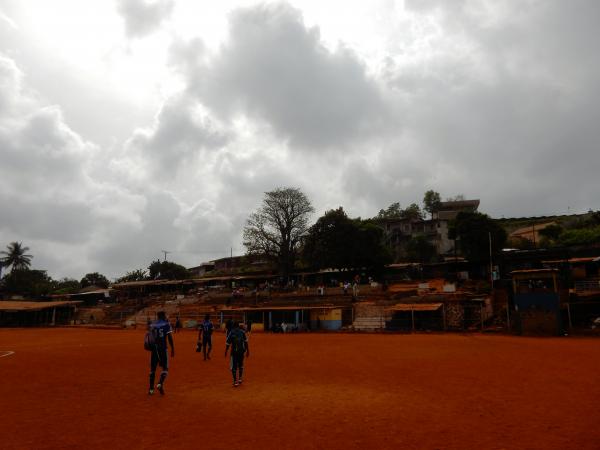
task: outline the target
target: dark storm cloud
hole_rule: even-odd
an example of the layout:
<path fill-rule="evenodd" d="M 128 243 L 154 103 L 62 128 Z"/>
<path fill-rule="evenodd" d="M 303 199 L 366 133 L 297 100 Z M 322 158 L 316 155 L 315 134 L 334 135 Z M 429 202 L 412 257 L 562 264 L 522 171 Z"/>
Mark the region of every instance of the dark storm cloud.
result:
<path fill-rule="evenodd" d="M 104 229 L 102 239 L 95 243 L 92 258 L 98 267 L 111 267 L 110 273 L 114 275 L 137 269 L 142 265 L 146 267 L 161 255 L 160 250 L 172 250 L 177 248 L 177 243 L 180 239 L 178 230 L 174 223 L 180 213 L 180 205 L 172 195 L 166 192 L 150 190 L 145 194 L 144 206 L 136 215 L 136 224 L 115 223 L 110 227 Z"/>
<path fill-rule="evenodd" d="M 443 2 L 428 2 L 427 11 L 435 10 L 450 39 L 455 36 L 466 45 L 462 52 L 437 54 L 421 63 L 410 66 L 399 64 L 391 88 L 403 93 L 405 100 L 403 108 L 410 111 L 404 124 L 405 132 L 416 137 L 410 146 L 421 155 L 421 161 L 437 161 L 437 166 L 430 166 L 429 174 L 443 195 L 453 195 L 456 191 L 482 198 L 482 209 L 497 215 L 528 215 L 566 212 L 566 205 L 576 205 L 578 210 L 600 207 L 595 190 L 595 168 L 600 162 L 597 146 L 600 130 L 593 125 L 600 115 L 597 79 L 600 58 L 595 45 L 600 8 L 597 3 L 580 1 L 567 7 L 561 2 L 528 2 L 504 5 L 497 14 L 486 17 L 480 3 L 464 3 L 460 9 Z"/>
<path fill-rule="evenodd" d="M 94 219 L 89 205 L 83 202 L 70 202 L 55 198 L 47 199 L 36 197 L 24 197 L 17 199 L 14 194 L 0 193 L 0 210 L 11 213 L 4 213 L 1 228 L 10 234 L 23 236 L 23 238 L 44 240 L 63 243 L 85 243 L 91 237 L 94 223 Z"/>
<path fill-rule="evenodd" d="M 139 261 L 148 262 L 162 246 L 177 247 L 180 229 L 173 225 L 181 212 L 177 200 L 146 183 L 141 190 L 130 180 L 125 169 L 117 171 L 112 166 L 120 167 L 121 161 L 112 159 L 110 154 L 85 141 L 67 125 L 58 107 L 42 105 L 34 95 L 30 95 L 23 89 L 21 74 L 13 61 L 0 57 L 0 98 L 8 100 L 0 111 L 0 208 L 3 212 L 0 224 L 0 242 L 22 241 L 31 248 L 35 267 L 49 270 L 52 276 L 74 276 L 78 278 L 89 271 L 100 271 L 111 277 L 121 274 L 120 270 L 139 268 Z"/>
<path fill-rule="evenodd" d="M 2 161 L 0 185 L 4 185 L 4 191 L 14 193 L 20 196 L 32 195 L 39 198 L 53 198 L 58 191 L 58 198 L 71 198 L 72 194 L 61 195 L 73 188 L 75 196 L 79 187 L 83 184 L 81 167 L 85 162 L 85 152 L 92 149 L 76 135 L 62 124 L 60 112 L 55 108 L 42 108 L 18 121 L 13 121 L 10 128 L 0 128 L 0 153 Z"/>
<path fill-rule="evenodd" d="M 129 38 L 140 38 L 148 35 L 154 32 L 170 15 L 174 9 L 175 3 L 173 0 L 156 0 L 152 1 L 144 0 L 117 0 L 117 4 L 118 10 L 124 20 L 126 33 Z"/>
<path fill-rule="evenodd" d="M 268 122 L 277 136 L 289 140 L 293 148 L 320 148 L 346 145 L 356 139 L 375 133 L 387 112 L 379 90 L 375 82 L 367 76 L 365 67 L 351 50 L 341 47 L 334 51 L 327 50 L 320 41 L 319 29 L 305 27 L 300 12 L 285 3 L 237 10 L 230 15 L 229 39 L 206 65 L 198 63 L 193 71 L 188 70 L 189 90 L 195 93 L 202 102 L 222 117 L 235 117 L 238 113 Z M 185 58 L 171 57 L 172 62 L 180 68 L 182 64 L 193 67 Z"/>
<path fill-rule="evenodd" d="M 81 242 L 89 237 L 93 221 L 91 208 L 79 194 L 86 186 L 86 181 L 80 170 L 85 163 L 85 152 L 94 150 L 65 126 L 59 109 L 54 107 L 32 108 L 36 101 L 26 96 L 21 87 L 21 74 L 13 61 L 0 57 L 0 98 L 7 99 L 0 110 L 0 208 L 3 212 L 0 232 L 29 239 L 39 239 L 57 242 Z"/>

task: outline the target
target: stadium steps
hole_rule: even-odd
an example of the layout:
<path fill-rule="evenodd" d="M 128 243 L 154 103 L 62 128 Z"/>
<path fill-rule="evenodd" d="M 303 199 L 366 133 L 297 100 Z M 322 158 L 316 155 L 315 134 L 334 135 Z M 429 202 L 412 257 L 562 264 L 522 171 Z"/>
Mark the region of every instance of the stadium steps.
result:
<path fill-rule="evenodd" d="M 386 318 L 383 316 L 377 316 L 373 317 L 356 317 L 352 325 L 354 330 L 359 331 L 375 331 L 384 330 L 386 326 Z"/>

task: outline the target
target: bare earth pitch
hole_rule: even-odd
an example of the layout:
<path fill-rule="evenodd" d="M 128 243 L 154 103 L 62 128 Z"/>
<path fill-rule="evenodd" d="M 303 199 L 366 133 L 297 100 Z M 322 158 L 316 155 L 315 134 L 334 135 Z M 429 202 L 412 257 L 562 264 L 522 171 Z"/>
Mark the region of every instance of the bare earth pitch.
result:
<path fill-rule="evenodd" d="M 143 349 L 143 331 L 60 329 L 0 329 L 0 347 L 16 353 L 0 360 L 0 396 L 2 407 L 2 448 L 148 448 L 152 446 L 175 448 L 429 448 L 462 449 L 471 448 L 594 449 L 600 441 L 600 340 L 577 338 L 528 338 L 475 335 L 388 335 L 336 334 L 252 335 L 243 387 L 232 389 L 222 332 L 214 335 L 212 360 L 205 362 L 195 350 L 196 332 L 183 332 L 175 335 L 176 358 L 172 360 L 165 396 L 147 397 L 148 355 Z"/>

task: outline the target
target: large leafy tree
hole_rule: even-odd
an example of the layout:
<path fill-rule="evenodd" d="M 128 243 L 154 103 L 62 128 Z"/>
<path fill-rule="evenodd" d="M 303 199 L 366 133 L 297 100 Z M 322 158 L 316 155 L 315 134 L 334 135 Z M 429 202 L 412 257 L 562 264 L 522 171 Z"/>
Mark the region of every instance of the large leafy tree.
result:
<path fill-rule="evenodd" d="M 416 203 L 412 203 L 406 208 L 402 211 L 402 217 L 404 218 L 408 218 L 416 220 L 420 220 L 423 219 L 423 213 L 420 207 Z"/>
<path fill-rule="evenodd" d="M 189 271 L 183 266 L 173 262 L 156 260 L 152 262 L 148 268 L 149 276 L 150 279 L 160 279 L 177 280 L 188 279 L 190 275 Z M 134 281 L 133 279 L 128 281 Z"/>
<path fill-rule="evenodd" d="M 11 271 L 21 270 L 25 270 L 29 268 L 31 264 L 32 255 L 26 254 L 30 247 L 25 247 L 19 242 L 12 242 L 7 246 L 7 250 L 0 252 L 0 254 L 4 255 L 0 260 L 0 265 L 4 267 L 11 267 Z"/>
<path fill-rule="evenodd" d="M 422 263 L 426 263 L 430 262 L 436 254 L 436 247 L 428 241 L 426 237 L 422 235 L 417 235 L 409 240 L 406 245 L 406 249 L 408 258 L 412 261 L 418 261 Z"/>
<path fill-rule="evenodd" d="M 353 263 L 353 253 L 357 231 L 357 225 L 347 216 L 342 207 L 337 209 L 328 211 L 321 217 L 317 221 L 309 230 L 303 244 L 302 254 L 305 261 L 311 266 L 319 269 L 328 267 L 338 269 L 350 267 Z"/>
<path fill-rule="evenodd" d="M 16 269 L 12 271 L 3 278 L 4 291 L 11 294 L 18 294 L 28 296 L 37 297 L 49 294 L 55 289 L 55 282 L 47 275 L 46 271 L 40 270 Z"/>
<path fill-rule="evenodd" d="M 371 221 L 367 220 L 363 221 L 359 219 L 355 219 L 358 228 L 354 244 L 355 258 L 354 267 L 364 267 L 374 271 L 382 269 L 384 265 L 392 262 L 392 257 L 389 248 L 384 243 L 384 232 L 381 228 Z"/>
<path fill-rule="evenodd" d="M 341 207 L 335 210 L 328 211 L 310 228 L 304 241 L 303 250 L 303 259 L 312 267 L 320 269 L 325 268 L 348 269 L 365 267 L 370 268 L 376 268 L 382 266 L 391 260 L 388 249 L 383 245 L 383 230 L 371 222 L 358 219 L 350 219 Z"/>
<path fill-rule="evenodd" d="M 402 217 L 402 211 L 401 206 L 399 202 L 393 203 L 385 209 L 381 209 L 375 219 L 394 219 Z"/>
<path fill-rule="evenodd" d="M 402 209 L 399 202 L 396 202 L 391 204 L 388 208 L 380 210 L 377 216 L 372 219 L 378 221 L 385 219 L 398 219 L 409 218 L 419 220 L 423 218 L 423 214 L 420 207 L 417 204 L 413 203 L 406 208 Z"/>
<path fill-rule="evenodd" d="M 75 279 L 65 277 L 57 281 L 53 284 L 55 285 L 53 293 L 56 294 L 70 294 L 77 293 L 81 289 L 81 285 L 79 281 Z"/>
<path fill-rule="evenodd" d="M 266 192 L 261 207 L 250 215 L 244 228 L 243 237 L 248 254 L 260 254 L 271 258 L 276 261 L 281 275 L 286 276 L 293 270 L 300 242 L 308 227 L 308 217 L 314 210 L 309 200 L 303 192 L 296 188 L 278 188 L 273 191 Z"/>
<path fill-rule="evenodd" d="M 441 195 L 437 192 L 432 190 L 428 190 L 424 195 L 423 201 L 424 209 L 427 212 L 433 217 L 433 212 L 437 210 L 441 201 Z"/>
<path fill-rule="evenodd" d="M 120 283 L 123 282 L 142 281 L 147 279 L 147 271 L 142 269 L 138 269 L 131 271 L 127 272 L 124 276 L 118 278 L 116 281 Z M 159 270 L 160 272 L 160 267 Z"/>
<path fill-rule="evenodd" d="M 105 276 L 97 272 L 92 273 L 88 273 L 81 279 L 80 283 L 82 288 L 90 286 L 96 286 L 102 288 L 107 288 L 110 282 Z"/>
<path fill-rule="evenodd" d="M 495 221 L 485 214 L 474 212 L 459 212 L 453 225 L 455 234 L 459 241 L 461 252 L 469 259 L 475 261 L 482 261 L 489 257 L 490 236 L 491 234 L 492 252 L 497 253 L 504 247 L 507 237 L 506 231 Z"/>

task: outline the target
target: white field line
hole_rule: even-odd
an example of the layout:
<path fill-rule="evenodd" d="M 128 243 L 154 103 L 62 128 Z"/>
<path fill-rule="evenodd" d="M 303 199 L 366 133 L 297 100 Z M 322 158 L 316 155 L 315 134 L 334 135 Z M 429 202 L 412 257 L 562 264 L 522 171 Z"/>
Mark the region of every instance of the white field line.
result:
<path fill-rule="evenodd" d="M 14 351 L 0 351 L 0 358 L 4 357 L 9 356 L 15 353 Z"/>

